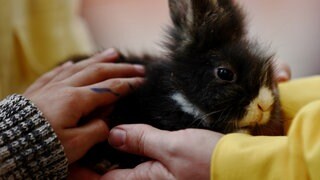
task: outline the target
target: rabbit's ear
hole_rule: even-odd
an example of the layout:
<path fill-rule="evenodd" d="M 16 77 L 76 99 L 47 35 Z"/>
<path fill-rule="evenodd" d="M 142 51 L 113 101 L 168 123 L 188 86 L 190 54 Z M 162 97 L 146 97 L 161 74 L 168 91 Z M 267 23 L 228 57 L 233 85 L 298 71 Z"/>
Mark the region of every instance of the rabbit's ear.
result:
<path fill-rule="evenodd" d="M 181 30 L 185 30 L 185 31 L 189 30 L 193 27 L 195 20 L 199 18 L 205 11 L 213 7 L 213 4 L 215 4 L 215 0 L 169 0 L 169 5 L 171 18 L 176 28 L 178 28 Z"/>
<path fill-rule="evenodd" d="M 193 43 L 203 43 L 208 44 L 209 41 L 210 46 L 219 46 L 223 43 L 227 43 L 231 40 L 233 40 L 236 38 L 241 38 L 243 34 L 243 16 L 241 12 L 237 6 L 235 6 L 232 0 L 169 0 L 170 15 L 174 25 L 174 38 L 178 44 L 187 46 L 188 42 Z M 215 44 L 211 43 L 215 42 Z"/>
<path fill-rule="evenodd" d="M 175 27 L 180 29 L 184 29 L 192 25 L 193 19 L 192 0 L 169 0 L 169 4 L 170 14 L 173 24 L 174 22 Z"/>

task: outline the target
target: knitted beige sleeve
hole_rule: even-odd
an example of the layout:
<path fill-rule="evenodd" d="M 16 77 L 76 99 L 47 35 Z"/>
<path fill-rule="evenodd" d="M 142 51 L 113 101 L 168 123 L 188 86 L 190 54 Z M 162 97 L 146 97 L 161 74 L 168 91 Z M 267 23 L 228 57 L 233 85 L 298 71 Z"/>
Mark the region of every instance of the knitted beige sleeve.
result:
<path fill-rule="evenodd" d="M 12 95 L 0 102 L 0 179 L 65 179 L 67 175 L 68 162 L 64 152 L 63 147 L 50 125 L 36 106 L 30 101 L 20 95 Z"/>

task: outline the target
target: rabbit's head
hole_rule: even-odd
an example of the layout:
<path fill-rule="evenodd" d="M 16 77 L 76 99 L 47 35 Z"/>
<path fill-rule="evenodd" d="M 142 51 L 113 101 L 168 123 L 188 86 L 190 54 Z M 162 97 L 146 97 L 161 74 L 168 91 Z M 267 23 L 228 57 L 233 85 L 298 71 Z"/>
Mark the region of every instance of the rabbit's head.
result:
<path fill-rule="evenodd" d="M 170 13 L 173 25 L 170 31 L 170 40 L 167 45 L 169 50 L 169 55 L 173 63 L 173 67 L 171 71 L 171 79 L 176 89 L 171 98 L 175 100 L 181 107 L 182 110 L 194 116 L 198 121 L 192 122 L 195 124 L 200 124 L 210 129 L 226 133 L 242 130 L 248 130 L 257 134 L 264 128 L 268 129 L 270 124 L 278 123 L 281 114 L 277 91 L 277 86 L 274 79 L 272 56 L 263 54 L 256 46 L 248 41 L 245 37 L 243 14 L 239 8 L 233 4 L 231 0 L 169 0 Z M 272 127 L 270 129 L 272 135 Z"/>

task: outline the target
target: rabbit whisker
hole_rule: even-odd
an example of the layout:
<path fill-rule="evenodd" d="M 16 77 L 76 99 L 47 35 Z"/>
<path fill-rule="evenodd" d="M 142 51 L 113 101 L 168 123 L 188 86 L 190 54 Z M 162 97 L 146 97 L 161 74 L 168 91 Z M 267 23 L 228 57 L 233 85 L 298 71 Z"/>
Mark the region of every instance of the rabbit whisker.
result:
<path fill-rule="evenodd" d="M 197 118 L 188 125 L 188 127 L 192 127 L 192 125 L 196 123 L 197 122 L 198 122 L 197 127 L 199 127 L 201 123 L 202 125 L 203 121 L 206 121 L 206 118 L 214 114 L 224 111 L 226 108 L 225 109 L 217 110 L 218 111 L 213 111 L 209 113 L 202 115 L 202 116 Z"/>
<path fill-rule="evenodd" d="M 224 122 L 227 118 L 229 113 L 227 112 L 230 112 L 231 108 L 230 110 L 229 107 L 226 107 L 221 113 L 219 117 L 215 122 L 214 120 L 212 126 L 215 127 L 213 126 L 219 125 L 220 122 Z M 227 115 L 224 115 L 225 114 Z"/>

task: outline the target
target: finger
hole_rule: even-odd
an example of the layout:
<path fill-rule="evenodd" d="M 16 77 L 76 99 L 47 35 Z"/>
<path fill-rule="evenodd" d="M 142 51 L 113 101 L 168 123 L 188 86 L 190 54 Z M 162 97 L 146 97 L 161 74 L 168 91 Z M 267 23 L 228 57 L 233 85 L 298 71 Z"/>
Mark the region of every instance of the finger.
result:
<path fill-rule="evenodd" d="M 96 119 L 89 122 L 89 123 L 79 128 L 79 131 L 83 132 L 83 134 L 88 140 L 87 146 L 90 148 L 94 145 L 101 142 L 105 141 L 108 139 L 109 129 L 108 125 L 101 119 Z"/>
<path fill-rule="evenodd" d="M 167 169 L 167 168 L 163 166 L 160 162 L 154 161 L 148 161 L 150 162 L 146 162 L 139 165 L 133 169 L 124 169 L 114 170 L 109 172 L 102 176 L 101 180 L 107 180 L 126 179 L 134 180 L 143 179 L 162 179 L 171 180 L 176 179 Z"/>
<path fill-rule="evenodd" d="M 112 105 L 108 105 L 104 106 L 101 106 L 94 109 L 94 111 L 90 112 L 90 115 L 85 118 L 88 119 L 101 119 L 105 121 L 106 122 L 108 122 L 108 118 L 111 113 L 113 112 L 114 108 L 114 106 Z M 79 125 L 79 123 L 78 121 L 77 124 L 74 125 Z"/>
<path fill-rule="evenodd" d="M 276 78 L 277 82 L 285 82 L 291 79 L 291 70 L 288 64 L 281 61 L 280 60 L 277 64 L 276 73 L 275 71 L 276 75 Z"/>
<path fill-rule="evenodd" d="M 49 82 L 58 74 L 62 71 L 63 71 L 64 67 L 70 64 L 71 63 L 66 63 L 63 65 L 59 66 L 48 72 L 43 75 L 38 79 L 30 86 L 29 87 L 25 92 L 26 93 L 33 92 L 38 89 L 44 86 Z"/>
<path fill-rule="evenodd" d="M 116 148 L 123 151 L 148 157 L 158 160 L 167 161 L 167 147 L 170 143 L 169 144 L 170 139 L 168 135 L 168 131 L 159 130 L 147 125 L 122 125 L 115 128 L 113 128 L 110 132 L 108 141 L 111 145 Z"/>
<path fill-rule="evenodd" d="M 83 145 L 84 149 L 89 149 L 94 145 L 96 144 L 107 140 L 109 132 L 109 129 L 106 123 L 101 119 L 95 119 L 80 127 L 74 130 L 78 132 L 74 132 L 82 135 L 80 136 L 83 136 Z"/>
<path fill-rule="evenodd" d="M 89 180 L 87 179 L 93 180 L 97 180 L 101 178 L 102 177 L 98 174 L 90 170 L 91 169 L 84 168 L 74 164 L 75 165 L 70 166 L 69 169 L 69 173 L 67 179 L 72 180 Z"/>
<path fill-rule="evenodd" d="M 70 139 L 68 140 L 70 141 L 64 141 L 65 143 L 63 144 L 65 148 L 66 153 L 68 157 L 69 162 L 72 163 L 78 160 L 91 148 L 96 144 L 107 140 L 109 132 L 109 129 L 107 125 L 103 120 L 99 119 L 95 119 L 80 127 L 72 129 L 68 132 L 68 136 L 66 138 Z M 70 150 L 70 152 L 67 151 Z"/>
<path fill-rule="evenodd" d="M 63 80 L 80 71 L 92 64 L 96 63 L 109 62 L 113 62 L 117 59 L 119 55 L 116 51 L 115 49 L 109 49 L 101 53 L 91 57 L 90 58 L 79 62 L 73 65 L 71 69 L 70 67 L 69 70 L 61 73 L 53 79 L 54 82 Z"/>
<path fill-rule="evenodd" d="M 144 67 L 140 65 L 121 64 L 109 63 L 108 64 L 104 63 L 99 63 L 92 65 L 77 73 L 65 80 L 66 83 L 72 86 L 83 86 L 93 84 L 105 80 L 112 78 L 121 78 L 137 76 L 143 76 L 145 72 Z"/>
<path fill-rule="evenodd" d="M 97 62 L 113 62 L 117 59 L 119 55 L 116 49 L 112 48 L 106 50 L 99 53 L 98 53 L 91 57 L 92 61 Z"/>
<path fill-rule="evenodd" d="M 141 85 L 144 81 L 144 79 L 142 78 L 114 78 L 116 79 L 111 79 L 101 82 L 100 83 L 88 86 L 80 87 L 80 91 L 81 97 L 85 103 L 86 104 L 86 108 L 84 112 L 86 114 L 90 112 L 98 107 L 109 105 L 113 105 L 118 99 L 126 95 L 131 92 L 137 87 Z"/>

